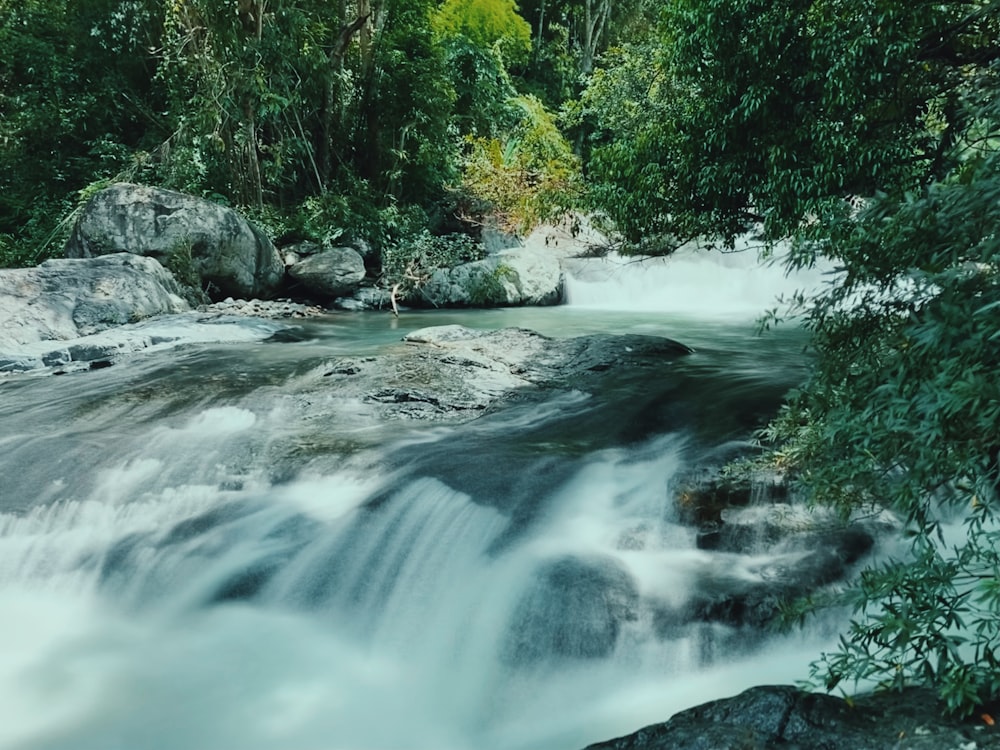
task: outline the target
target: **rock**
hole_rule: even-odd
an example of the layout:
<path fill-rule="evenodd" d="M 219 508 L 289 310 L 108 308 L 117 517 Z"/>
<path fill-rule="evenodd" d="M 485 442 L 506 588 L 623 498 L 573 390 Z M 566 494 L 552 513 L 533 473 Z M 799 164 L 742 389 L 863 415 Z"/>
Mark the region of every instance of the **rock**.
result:
<path fill-rule="evenodd" d="M 373 287 L 363 287 L 358 289 L 350 297 L 339 297 L 332 303 L 335 308 L 351 312 L 377 310 L 387 310 L 392 307 L 390 291 Z"/>
<path fill-rule="evenodd" d="M 679 623 L 692 621 L 720 623 L 733 626 L 766 626 L 774 620 L 784 602 L 795 600 L 844 577 L 849 567 L 870 551 L 874 544 L 874 527 L 847 524 L 831 509 L 810 507 L 794 503 L 765 503 L 748 506 L 722 509 L 719 524 L 702 528 L 697 537 L 697 548 L 732 554 L 734 562 L 731 567 L 740 571 L 706 571 L 694 587 L 696 594 L 679 610 L 658 612 L 661 627 L 668 630 Z"/>
<path fill-rule="evenodd" d="M 565 557 L 546 564 L 539 570 L 537 585 L 525 594 L 516 608 L 503 652 L 506 660 L 514 664 L 523 665 L 554 657 L 571 658 L 597 658 L 607 656 L 613 652 L 623 623 L 637 619 L 638 589 L 628 571 L 615 558 L 605 557 L 583 558 Z"/>
<path fill-rule="evenodd" d="M 302 319 L 322 316 L 326 312 L 321 308 L 287 300 L 238 300 L 230 298 L 211 304 L 201 305 L 197 308 L 199 312 L 220 315 L 234 315 L 273 319 Z"/>
<path fill-rule="evenodd" d="M 277 289 L 284 276 L 284 265 L 272 243 L 262 232 L 231 209 L 199 198 L 168 190 L 120 182 L 97 193 L 89 200 L 75 226 L 65 249 L 68 258 L 85 258 L 123 252 L 152 257 L 181 276 L 184 284 L 199 284 L 214 300 L 229 296 L 248 297 L 267 297 Z"/>
<path fill-rule="evenodd" d="M 297 281 L 310 292 L 326 298 L 345 297 L 356 291 L 366 275 L 363 259 L 359 253 L 351 248 L 343 247 L 333 247 L 305 257 L 289 267 L 288 272 L 291 278 Z"/>
<path fill-rule="evenodd" d="M 173 276 L 154 259 L 121 253 L 90 259 L 51 259 L 34 268 L 0 270 L 0 346 L 76 338 L 160 314 L 180 312 L 189 309 Z"/>
<path fill-rule="evenodd" d="M 845 575 L 845 563 L 837 549 L 818 546 L 813 551 L 770 556 L 764 562 L 755 562 L 750 559 L 740 560 L 739 575 L 708 569 L 697 577 L 693 596 L 673 618 L 661 611 L 661 626 L 679 618 L 681 622 L 711 622 L 737 627 L 763 628 L 773 623 L 779 614 L 782 604 L 806 595 L 825 585 L 840 579 Z"/>
<path fill-rule="evenodd" d="M 105 361 L 117 352 L 119 345 L 111 342 L 89 341 L 84 338 L 115 327 L 163 314 L 178 313 L 189 309 L 173 276 L 154 259 L 122 253 L 89 259 L 51 259 L 34 268 L 0 270 L 0 372 L 25 370 L 43 366 L 54 366 L 70 361 L 95 363 Z"/>
<path fill-rule="evenodd" d="M 412 300 L 415 305 L 422 301 L 440 307 L 485 306 L 553 305 L 560 303 L 562 296 L 563 277 L 558 258 L 551 254 L 531 248 L 512 248 L 499 251 L 482 260 L 460 265 L 450 269 L 437 269 Z"/>
<path fill-rule="evenodd" d="M 860 696 L 851 703 L 833 696 L 805 692 L 791 686 L 762 686 L 752 688 L 734 697 L 715 701 L 680 712 L 665 723 L 648 726 L 630 735 L 591 745 L 585 750 L 883 750 L 890 748 L 913 750 L 985 750 L 1000 748 L 1000 735 L 994 727 L 943 717 L 943 708 L 930 691 L 918 688 Z"/>
<path fill-rule="evenodd" d="M 348 358 L 332 361 L 303 377 L 301 388 L 331 390 L 341 399 L 372 405 L 383 419 L 396 418 L 465 421 L 514 398 L 529 399 L 549 388 L 600 389 L 600 378 L 613 377 L 619 369 L 656 365 L 668 368 L 670 361 L 691 351 L 686 346 L 664 338 L 633 335 L 618 336 L 598 335 L 566 339 L 552 339 L 524 329 L 512 328 L 489 331 L 478 331 L 459 326 L 437 326 L 410 332 L 401 346 L 376 358 Z"/>

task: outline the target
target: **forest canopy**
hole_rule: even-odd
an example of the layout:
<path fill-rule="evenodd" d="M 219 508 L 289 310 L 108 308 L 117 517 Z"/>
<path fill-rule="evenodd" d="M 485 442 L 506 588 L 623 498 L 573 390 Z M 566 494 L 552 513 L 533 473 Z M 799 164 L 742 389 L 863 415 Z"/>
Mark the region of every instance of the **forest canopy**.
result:
<path fill-rule="evenodd" d="M 494 207 L 481 170 L 494 141 L 503 153 L 524 155 L 518 161 L 498 164 L 492 182 L 514 179 L 530 200 L 512 220 L 520 226 L 566 206 L 576 191 L 567 189 L 568 170 L 580 172 L 556 120 L 565 101 L 579 93 L 582 74 L 611 40 L 624 4 L 603 0 L 545 0 L 524 10 L 510 0 L 32 0 L 0 3 L 0 261 L 8 265 L 36 262 L 60 250 L 69 216 L 81 199 L 112 180 L 130 180 L 176 189 L 242 208 L 278 240 L 351 235 L 381 249 L 404 236 L 464 230 L 463 220 L 511 214 L 512 206 Z M 528 153 L 524 133 L 544 131 L 556 159 Z M 464 179 L 469 164 L 476 172 L 473 180 Z"/>

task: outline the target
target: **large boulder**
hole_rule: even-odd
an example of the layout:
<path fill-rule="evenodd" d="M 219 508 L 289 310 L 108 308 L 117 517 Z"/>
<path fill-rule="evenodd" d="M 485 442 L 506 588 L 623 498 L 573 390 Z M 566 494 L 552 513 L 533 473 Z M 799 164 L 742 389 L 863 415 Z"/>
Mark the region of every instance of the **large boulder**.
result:
<path fill-rule="evenodd" d="M 358 289 L 366 274 L 363 258 L 356 250 L 346 247 L 332 247 L 307 256 L 290 265 L 288 269 L 289 276 L 311 292 L 325 298 L 333 298 L 351 295 Z"/>
<path fill-rule="evenodd" d="M 562 299 L 563 276 L 559 261 L 555 255 L 532 248 L 519 247 L 502 250 L 480 260 L 447 269 L 438 269 L 421 288 L 420 295 L 425 302 L 441 307 L 547 305 L 558 304 Z M 419 304 L 422 300 L 418 297 L 412 301 Z"/>
<path fill-rule="evenodd" d="M 119 183 L 98 192 L 86 204 L 66 245 L 65 253 L 68 258 L 86 258 L 122 252 L 153 257 L 182 276 L 184 282 L 198 284 L 214 298 L 237 297 L 265 297 L 274 293 L 284 276 L 284 266 L 273 244 L 259 229 L 229 208 L 178 192 L 126 183 Z"/>
<path fill-rule="evenodd" d="M 173 276 L 154 259 L 120 253 L 91 259 L 51 259 L 34 268 L 0 270 L 0 346 L 76 338 L 160 314 L 181 312 L 189 309 Z"/>
<path fill-rule="evenodd" d="M 52 259 L 35 268 L 0 270 L 0 371 L 28 369 L 32 358 L 44 361 L 94 359 L 102 355 L 86 343 L 76 341 L 74 352 L 62 352 L 66 347 L 56 342 L 69 342 L 118 326 L 139 321 L 156 315 L 182 312 L 189 309 L 173 276 L 154 259 L 123 253 L 87 259 Z"/>

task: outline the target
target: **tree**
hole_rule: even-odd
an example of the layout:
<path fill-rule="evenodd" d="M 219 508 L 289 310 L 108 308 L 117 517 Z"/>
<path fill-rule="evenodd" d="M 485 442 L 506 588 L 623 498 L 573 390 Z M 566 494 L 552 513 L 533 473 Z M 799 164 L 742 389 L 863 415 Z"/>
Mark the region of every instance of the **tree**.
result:
<path fill-rule="evenodd" d="M 655 16 L 659 4 L 653 0 L 522 0 L 523 15 L 532 25 L 533 45 L 531 62 L 523 74 L 530 91 L 539 95 L 548 106 L 558 108 L 566 101 L 578 96 L 581 85 L 592 72 L 598 56 L 616 45 L 630 41 L 639 41 L 647 37 L 650 19 Z"/>
<path fill-rule="evenodd" d="M 721 234 L 726 240 L 759 225 L 768 237 L 783 237 L 795 230 L 804 215 L 821 212 L 831 199 L 871 195 L 878 189 L 913 189 L 944 173 L 955 137 L 965 129 L 967 114 L 961 102 L 967 79 L 966 66 L 983 66 L 995 58 L 996 3 L 849 3 L 832 0 L 773 4 L 754 0 L 674 0 L 666 5 L 657 32 L 659 45 L 636 50 L 660 73 L 657 86 L 649 92 L 649 106 L 674 110 L 668 118 L 639 121 L 627 132 L 612 132 L 603 123 L 601 110 L 591 112 L 599 128 L 594 140 L 591 173 L 603 205 L 608 206 L 624 192 L 647 191 L 646 203 L 618 220 L 625 234 L 634 236 L 648 225 L 680 240 L 701 234 Z M 649 172 L 657 172 L 661 188 L 649 193 Z"/>
<path fill-rule="evenodd" d="M 643 247 L 668 253 L 679 241 L 703 234 L 725 243 L 748 231 L 770 240 L 793 238 L 793 267 L 831 258 L 841 271 L 823 291 L 792 304 L 812 333 L 815 369 L 766 434 L 774 445 L 773 459 L 794 473 L 812 499 L 838 504 L 845 512 L 887 506 L 901 517 L 910 546 L 906 554 L 864 570 L 854 588 L 833 601 L 852 603 L 856 616 L 839 649 L 816 664 L 816 674 L 829 687 L 861 678 L 892 686 L 919 680 L 936 686 L 949 709 L 964 713 L 1000 694 L 1000 388 L 995 374 L 1000 363 L 1000 44 L 1000 2 L 796 2 L 776 4 L 753 0 L 674 0 L 666 6 L 657 46 L 634 47 L 613 58 L 593 78 L 584 106 L 599 128 L 589 165 L 596 196 L 626 235 L 638 240 L 649 226 L 661 242 Z"/>
<path fill-rule="evenodd" d="M 965 148 L 952 172 L 918 192 L 895 198 L 883 195 L 868 203 L 854 220 L 836 222 L 826 236 L 809 239 L 808 258 L 819 249 L 842 262 L 846 272 L 839 284 L 803 305 L 818 354 L 815 373 L 771 428 L 770 437 L 780 445 L 779 456 L 799 471 L 816 499 L 835 503 L 846 510 L 885 503 L 900 513 L 912 538 L 911 556 L 867 570 L 847 599 L 858 615 L 839 653 L 826 656 L 815 671 L 830 687 L 845 679 L 877 679 L 896 685 L 915 679 L 934 683 L 951 709 L 963 712 L 1000 694 L 1000 549 L 996 522 L 1000 506 L 1000 387 L 995 376 L 999 361 L 997 314 L 1000 309 L 1000 140 L 1000 106 L 978 112 L 982 139 Z"/>
<path fill-rule="evenodd" d="M 160 101 L 148 82 L 156 63 L 149 50 L 159 45 L 160 4 L 154 0 L 123 3 L 112 0 L 31 0 L 0 3 L 0 148 L 0 263 L 32 263 L 62 245 L 60 220 L 74 205 L 76 191 L 96 180 L 129 169 L 132 151 L 145 145 L 150 133 L 160 127 Z"/>
<path fill-rule="evenodd" d="M 493 137 L 468 137 L 461 183 L 458 193 L 459 210 L 464 217 L 478 223 L 490 223 L 509 233 L 527 233 L 542 221 L 561 218 L 578 203 L 581 187 L 579 179 L 579 164 L 569 144 L 557 128 L 551 115 L 535 97 L 521 96 L 510 101 L 519 114 L 511 128 Z"/>
<path fill-rule="evenodd" d="M 444 38 L 463 36 L 475 45 L 483 49 L 496 48 L 508 64 L 524 62 L 531 48 L 531 27 L 519 14 L 514 0 L 446 0 L 433 16 L 434 30 Z"/>

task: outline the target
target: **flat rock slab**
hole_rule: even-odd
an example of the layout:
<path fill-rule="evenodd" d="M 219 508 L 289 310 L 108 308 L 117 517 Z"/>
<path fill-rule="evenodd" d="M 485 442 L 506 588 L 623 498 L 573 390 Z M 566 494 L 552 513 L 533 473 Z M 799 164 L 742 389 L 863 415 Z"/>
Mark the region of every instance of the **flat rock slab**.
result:
<path fill-rule="evenodd" d="M 463 421 L 518 396 L 546 388 L 585 387 L 588 378 L 619 368 L 661 365 L 691 352 L 690 348 L 669 339 L 635 335 L 597 335 L 555 340 L 525 329 L 511 328 L 483 332 L 459 326 L 438 326 L 410 332 L 399 347 L 377 357 L 347 358 L 332 361 L 312 373 L 312 381 L 319 375 L 336 396 L 378 406 L 379 417 Z"/>

